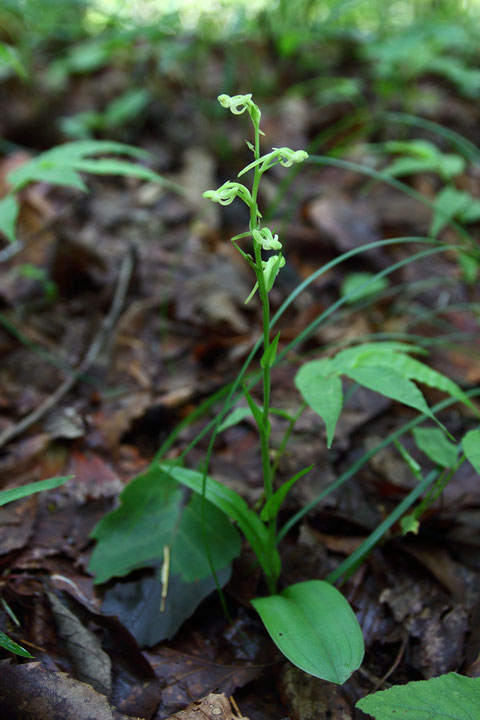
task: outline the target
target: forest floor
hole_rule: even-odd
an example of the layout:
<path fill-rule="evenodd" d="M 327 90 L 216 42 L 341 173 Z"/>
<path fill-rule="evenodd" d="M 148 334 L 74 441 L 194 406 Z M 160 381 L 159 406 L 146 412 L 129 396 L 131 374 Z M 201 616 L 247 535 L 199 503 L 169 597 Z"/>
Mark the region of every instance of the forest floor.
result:
<path fill-rule="evenodd" d="M 234 205 L 224 208 L 201 199 L 201 193 L 233 178 L 244 163 L 249 129 L 244 117 L 202 116 L 203 107 L 224 88 L 217 88 L 200 105 L 192 94 L 179 91 L 157 134 L 152 119 L 126 139 L 152 152 L 152 167 L 187 189 L 183 195 L 135 179 L 88 177 L 88 195 L 39 183 L 23 191 L 18 245 L 0 248 L 0 431 L 10 431 L 0 455 L 2 490 L 53 476 L 74 475 L 63 487 L 3 506 L 0 518 L 1 597 L 19 621 L 2 611 L 0 628 L 31 653 L 36 661 L 13 660 L 5 651 L 0 678 L 0 715 L 7 718 L 26 697 L 34 709 L 18 718 L 57 717 L 77 719 L 134 717 L 161 720 L 188 708 L 228 718 L 229 704 L 207 708 L 197 703 L 211 693 L 226 693 L 249 720 L 330 718 L 336 720 L 363 716 L 352 706 L 367 692 L 456 670 L 478 677 L 480 670 L 480 484 L 471 464 L 465 462 L 422 519 L 419 533 L 402 535 L 397 524 L 342 587 L 363 628 L 367 653 L 361 669 L 341 688 L 308 676 L 282 660 L 248 601 L 265 589 L 247 547 L 236 562 L 225 592 L 233 623 L 224 618 L 216 592 L 210 594 L 170 640 L 157 641 L 158 582 L 148 568 L 97 587 L 87 568 L 94 543 L 88 536 L 130 479 L 146 469 L 168 434 L 207 398 L 233 380 L 260 333 L 261 313 L 257 299 L 244 306 L 254 281 L 228 239 L 244 230 L 248 218 Z M 408 336 L 428 343 L 428 364 L 469 390 L 480 383 L 478 325 L 479 284 L 466 284 L 454 250 L 401 264 L 423 247 L 420 242 L 374 248 L 330 269 L 294 301 L 279 322 L 282 348 L 339 299 L 344 280 L 356 272 L 376 273 L 399 263 L 376 299 L 342 305 L 273 371 L 273 406 L 295 411 L 300 401 L 292 379 L 305 356 L 324 355 L 362 339 Z M 384 183 L 374 182 L 350 168 L 307 164 L 294 176 L 273 220 L 284 243 L 287 262 L 270 297 L 275 311 L 301 281 L 339 254 L 382 239 L 428 236 L 431 209 Z M 391 443 L 371 456 L 343 485 L 307 513 L 280 545 L 284 583 L 325 577 L 369 535 L 418 482 L 395 446 Z M 280 481 L 312 463 L 315 468 L 293 488 L 280 516 L 283 524 L 377 444 L 415 417 L 414 412 L 364 388 L 349 393 L 330 452 L 322 420 L 310 409 L 301 416 L 278 468 Z M 307 148 L 312 139 L 352 110 L 342 102 L 323 112 L 296 95 L 262 104 L 265 152 L 274 147 Z M 209 472 L 255 505 L 262 495 L 260 453 L 254 424 L 248 418 L 219 435 Z M 20 146 L 0 163 L 0 191 L 7 171 L 53 141 L 44 114 L 18 84 L 2 122 L 3 136 Z M 443 85 L 444 99 L 436 108 L 435 121 L 478 141 L 478 106 L 453 97 Z M 103 75 L 75 80 L 62 99 L 63 108 L 78 107 L 79 98 L 100 92 L 110 78 Z M 475 426 L 474 414 L 453 404 L 438 416 L 456 439 Z M 208 414 L 180 431 L 166 456 L 176 458 L 212 416 Z M 265 181 L 260 201 L 264 208 L 273 200 L 287 172 L 278 166 Z M 430 198 L 438 187 L 438 178 L 423 172 L 406 178 L 410 187 Z M 375 157 L 365 142 L 356 141 L 344 157 L 371 167 Z M 479 195 L 478 169 L 457 177 L 457 186 Z M 188 465 L 195 468 L 205 453 L 207 437 L 188 454 Z M 286 421 L 272 416 L 272 445 L 281 439 Z M 230 143 L 230 154 L 216 155 L 216 128 Z M 340 130 L 315 151 L 324 154 L 343 138 Z M 410 432 L 401 440 L 414 457 L 419 457 Z M 368 137 L 369 141 L 397 137 L 389 128 Z M 422 387 L 430 406 L 444 395 Z M 425 473 L 436 466 L 425 455 L 420 459 Z M 23 271 L 25 266 L 43 269 L 38 275 Z M 446 228 L 443 239 L 454 241 L 454 232 Z M 432 140 L 426 130 L 414 134 Z"/>

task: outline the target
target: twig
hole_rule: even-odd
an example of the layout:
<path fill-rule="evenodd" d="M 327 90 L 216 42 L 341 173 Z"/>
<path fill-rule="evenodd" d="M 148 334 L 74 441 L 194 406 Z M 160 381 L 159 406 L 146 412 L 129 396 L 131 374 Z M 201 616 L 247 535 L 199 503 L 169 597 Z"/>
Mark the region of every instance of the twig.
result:
<path fill-rule="evenodd" d="M 47 398 L 43 403 L 17 423 L 9 427 L 0 434 L 0 448 L 8 443 L 36 423 L 53 409 L 60 400 L 72 389 L 79 379 L 89 368 L 93 364 L 105 341 L 115 325 L 123 305 L 134 266 L 134 256 L 131 250 L 122 262 L 115 292 L 109 312 L 104 318 L 101 326 L 78 369 L 60 385 L 54 393 Z"/>
<path fill-rule="evenodd" d="M 374 693 L 378 691 L 384 684 L 388 678 L 394 671 L 398 666 L 404 654 L 406 647 L 408 639 L 408 634 L 406 631 L 403 636 L 401 645 L 397 653 L 397 655 L 392 665 L 388 670 L 383 676 L 375 685 L 371 692 Z"/>

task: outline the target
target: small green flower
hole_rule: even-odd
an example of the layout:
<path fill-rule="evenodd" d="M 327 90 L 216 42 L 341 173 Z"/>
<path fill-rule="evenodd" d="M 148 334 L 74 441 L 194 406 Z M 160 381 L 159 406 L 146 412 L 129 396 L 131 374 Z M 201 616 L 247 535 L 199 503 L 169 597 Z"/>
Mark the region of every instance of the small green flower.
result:
<path fill-rule="evenodd" d="M 281 148 L 272 148 L 276 153 L 279 163 L 285 167 L 289 167 L 293 165 L 293 163 L 298 163 L 302 162 L 308 158 L 308 154 L 305 150 L 300 150 L 294 151 L 286 146 Z"/>
<path fill-rule="evenodd" d="M 277 234 L 273 235 L 269 228 L 266 227 L 261 229 L 254 229 L 252 233 L 254 241 L 255 241 L 265 250 L 279 250 L 282 248 L 282 244 L 279 242 Z"/>
<path fill-rule="evenodd" d="M 267 261 L 262 261 L 263 268 L 263 272 L 267 294 L 272 288 L 279 271 L 285 264 L 285 258 L 281 254 L 270 257 Z"/>
<path fill-rule="evenodd" d="M 261 116 L 261 112 L 257 105 L 252 100 L 252 94 L 230 96 L 226 94 L 222 94 L 218 96 L 218 102 L 225 108 L 229 109 L 232 113 L 237 115 L 242 114 L 247 109 L 254 123 L 258 126 Z"/>
<path fill-rule="evenodd" d="M 221 187 L 216 190 L 209 190 L 203 193 L 204 198 L 209 199 L 222 205 L 228 205 L 232 203 L 234 199 L 238 196 L 250 207 L 252 200 L 249 190 L 242 184 L 236 182 L 226 181 Z"/>
<path fill-rule="evenodd" d="M 251 102 L 252 95 L 250 92 L 249 94 L 241 95 L 230 96 L 226 94 L 222 94 L 218 96 L 218 102 L 225 108 L 230 109 L 233 114 L 242 114 L 248 107 Z"/>

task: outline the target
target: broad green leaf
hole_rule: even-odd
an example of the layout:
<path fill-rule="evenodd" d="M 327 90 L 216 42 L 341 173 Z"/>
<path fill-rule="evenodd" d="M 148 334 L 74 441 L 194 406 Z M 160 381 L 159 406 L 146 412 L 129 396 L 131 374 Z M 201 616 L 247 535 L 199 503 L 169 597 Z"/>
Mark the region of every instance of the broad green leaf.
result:
<path fill-rule="evenodd" d="M 274 578 L 278 577 L 280 570 L 280 560 L 277 550 L 271 556 L 268 552 L 268 533 L 267 529 L 255 512 L 249 509 L 245 501 L 233 490 L 207 476 L 205 490 L 205 498 L 236 522 L 254 551 L 260 564 L 267 575 Z M 204 483 L 203 473 L 189 469 L 164 463 L 159 466 L 174 479 L 201 495 Z"/>
<path fill-rule="evenodd" d="M 272 367 L 274 363 L 276 355 L 279 340 L 280 336 L 280 331 L 269 345 L 267 349 L 263 355 L 260 362 L 262 368 L 268 367 Z"/>
<path fill-rule="evenodd" d="M 333 586 L 326 582 L 318 580 L 312 580 L 290 586 L 277 595 L 252 600 L 252 604 L 259 614 L 272 639 L 284 655 L 295 665 L 309 674 L 337 684 L 343 684 L 360 665 L 364 655 L 364 644 L 361 630 L 354 613 L 344 596 Z"/>
<path fill-rule="evenodd" d="M 463 450 L 468 460 L 472 465 L 476 471 L 480 474 L 480 429 L 477 429 L 467 432 L 463 438 L 462 443 Z"/>
<path fill-rule="evenodd" d="M 7 180 L 16 192 L 29 183 L 35 181 L 43 181 L 61 185 L 77 187 L 84 190 L 85 186 L 76 172 L 76 164 L 93 155 L 108 154 L 118 154 L 142 158 L 148 156 L 144 151 L 134 147 L 113 141 L 81 140 L 57 146 L 39 155 L 8 173 Z M 62 172 L 65 176 L 62 182 Z"/>
<path fill-rule="evenodd" d="M 345 367 L 351 367 L 362 362 L 362 358 L 372 356 L 379 358 L 377 364 L 382 364 L 383 360 L 383 355 L 397 353 L 403 354 L 407 353 L 426 354 L 425 350 L 419 346 L 393 341 L 383 341 L 381 342 L 371 342 L 362 344 L 347 348 L 337 353 L 333 360 L 336 368 L 342 373 Z"/>
<path fill-rule="evenodd" d="M 105 140 L 82 140 L 69 142 L 55 147 L 43 153 L 39 157 L 66 163 L 70 162 L 74 159 L 82 159 L 91 156 L 105 154 L 110 154 L 131 156 L 137 158 L 147 158 L 148 154 L 146 151 L 137 147 L 115 141 Z"/>
<path fill-rule="evenodd" d="M 466 162 L 464 158 L 459 155 L 442 153 L 434 144 L 424 140 L 412 140 L 410 141 L 394 141 L 385 143 L 385 149 L 391 152 L 404 153 L 407 157 L 398 158 L 383 171 L 387 174 L 394 177 L 417 172 L 436 172 L 448 179 L 464 171 Z"/>
<path fill-rule="evenodd" d="M 401 403 L 418 410 L 433 419 L 435 419 L 428 406 L 421 392 L 414 383 L 404 377 L 394 370 L 378 365 L 380 366 L 353 367 L 347 370 L 345 374 L 353 380 L 363 386 Z"/>
<path fill-rule="evenodd" d="M 413 139 L 404 141 L 394 140 L 385 142 L 383 146 L 387 152 L 407 155 L 426 160 L 434 160 L 437 156 L 439 151 L 436 145 L 435 145 L 429 141 L 421 139 Z"/>
<path fill-rule="evenodd" d="M 124 576 L 136 568 L 157 566 L 161 561 L 164 546 L 171 547 L 171 567 L 174 572 L 181 572 L 184 579 L 200 579 L 212 573 L 206 557 L 204 537 L 206 537 L 215 569 L 219 570 L 227 566 L 240 549 L 238 535 L 223 514 L 206 502 L 204 510 L 205 536 L 202 527 L 202 510 L 198 505 L 198 498 L 193 497 L 187 507 L 183 508 L 184 492 L 171 475 L 156 466 L 134 479 L 120 495 L 121 506 L 104 516 L 90 535 L 97 541 L 88 569 L 96 575 L 95 583 L 103 583 L 115 576 Z M 219 542 L 221 535 L 225 540 Z"/>
<path fill-rule="evenodd" d="M 413 434 L 417 447 L 429 457 L 434 462 L 442 467 L 448 468 L 452 468 L 456 465 L 458 457 L 458 447 L 451 442 L 440 428 L 426 428 L 418 427 L 413 429 Z"/>
<path fill-rule="evenodd" d="M 384 366 L 395 371 L 406 379 L 416 381 L 445 392 L 474 409 L 471 401 L 468 397 L 455 382 L 416 359 L 409 356 L 406 352 L 417 352 L 416 347 L 400 343 L 384 343 L 369 343 L 344 350 L 337 354 L 333 361 L 339 372 L 345 372 L 350 367 Z"/>
<path fill-rule="evenodd" d="M 150 91 L 143 87 L 136 87 L 126 92 L 112 101 L 108 106 L 104 114 L 104 123 L 107 128 L 121 126 L 129 120 L 137 118 L 142 112 L 151 100 L 151 95 Z"/>
<path fill-rule="evenodd" d="M 457 190 L 455 187 L 447 186 L 440 191 L 436 196 L 434 202 L 434 209 L 432 221 L 430 229 L 430 235 L 436 236 L 444 226 L 448 224 L 452 219 L 457 218 L 463 221 L 463 215 L 470 205 L 475 202 L 474 198 L 468 193 Z"/>
<path fill-rule="evenodd" d="M 191 582 L 207 578 L 212 575 L 206 552 L 205 539 L 208 543 L 208 548 L 215 570 L 221 570 L 227 567 L 235 557 L 239 556 L 241 549 L 241 538 L 225 514 L 198 494 L 193 493 L 187 506 L 183 512 L 180 524 L 174 540 L 171 555 L 171 573 L 179 573 L 185 582 Z"/>
<path fill-rule="evenodd" d="M 480 716 L 480 678 L 465 677 L 452 672 L 441 676 L 424 681 L 414 681 L 402 686 L 394 686 L 389 689 L 375 693 L 364 698 L 357 702 L 356 707 L 369 714 L 377 720 L 421 720 L 478 720 Z"/>
<path fill-rule="evenodd" d="M 134 636 L 141 648 L 150 647 L 164 640 L 173 638 L 185 620 L 190 617 L 202 600 L 215 591 L 216 585 L 213 576 L 187 583 L 180 574 L 169 574 L 167 599 L 162 598 L 164 588 L 160 570 L 157 571 L 154 577 L 144 575 L 138 578 L 117 583 L 113 583 L 105 589 L 102 613 L 117 616 L 120 621 Z M 228 582 L 232 574 L 231 565 L 217 573 L 218 584 L 222 587 Z"/>
<path fill-rule="evenodd" d="M 279 510 L 289 491 L 296 482 L 313 468 L 313 464 L 295 474 L 292 478 L 282 484 L 273 495 L 265 504 L 260 514 L 261 521 L 267 522 L 278 515 Z"/>
<path fill-rule="evenodd" d="M 375 278 L 375 274 L 368 272 L 358 272 L 354 273 L 350 273 L 345 279 L 341 287 L 341 296 L 349 305 L 377 294 L 388 286 L 388 280 L 385 278 Z"/>
<path fill-rule="evenodd" d="M 14 190 L 18 191 L 31 182 L 43 182 L 56 185 L 74 188 L 86 192 L 88 188 L 78 173 L 71 167 L 59 164 L 57 165 L 32 161 L 26 163 L 9 175 L 9 181 L 11 175 L 15 174 L 15 179 Z"/>
<path fill-rule="evenodd" d="M 15 228 L 19 211 L 19 206 L 16 199 L 13 195 L 7 195 L 0 200 L 0 231 L 4 233 L 7 238 L 10 242 L 15 242 Z"/>
<path fill-rule="evenodd" d="M 76 170 L 94 174 L 108 174 L 122 176 L 135 177 L 144 180 L 158 183 L 170 187 L 174 184 L 161 176 L 147 167 L 126 161 L 113 158 L 96 159 L 76 160 L 74 166 Z"/>
<path fill-rule="evenodd" d="M 35 493 L 52 489 L 60 486 L 74 477 L 72 474 L 68 476 L 56 477 L 32 483 L 19 487 L 0 491 L 0 506 L 18 499 L 31 495 Z"/>
<path fill-rule="evenodd" d="M 0 630 L 0 647 L 4 648 L 10 652 L 23 657 L 29 658 L 33 657 L 29 652 L 9 638 L 9 637 Z"/>
<path fill-rule="evenodd" d="M 330 448 L 334 437 L 335 429 L 343 404 L 342 383 L 335 366 L 330 359 L 322 359 L 309 362 L 303 365 L 295 376 L 295 384 L 305 401 L 325 422 L 327 433 L 327 444 Z"/>

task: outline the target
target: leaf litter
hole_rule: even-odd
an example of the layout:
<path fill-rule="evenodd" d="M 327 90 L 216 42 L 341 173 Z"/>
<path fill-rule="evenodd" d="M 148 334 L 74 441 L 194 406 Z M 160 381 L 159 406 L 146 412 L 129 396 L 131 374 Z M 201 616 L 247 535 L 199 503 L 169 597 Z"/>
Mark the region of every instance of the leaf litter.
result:
<path fill-rule="evenodd" d="M 3 716 L 17 716 L 21 703 L 31 700 L 30 718 L 39 717 L 42 702 L 53 717 L 98 718 L 236 718 L 225 695 L 232 695 L 251 720 L 286 716 L 308 720 L 320 711 L 337 720 L 353 717 L 353 701 L 381 683 L 401 683 L 459 669 L 478 676 L 478 524 L 478 492 L 471 469 L 463 467 L 442 498 L 428 508 L 425 536 L 401 538 L 396 527 L 344 587 L 363 625 L 367 646 L 366 666 L 342 688 L 332 688 L 283 664 L 248 607 L 258 579 L 245 552 L 220 578 L 235 625 L 223 618 L 212 580 L 198 579 L 195 590 L 178 575 L 171 576 L 169 596 L 178 611 L 176 618 L 162 616 L 162 541 L 149 570 L 137 569 L 125 579 L 111 579 L 103 591 L 95 590 L 88 568 L 92 549 L 87 536 L 105 512 L 118 505 L 118 496 L 130 477 L 143 471 L 168 433 L 207 397 L 233 378 L 256 338 L 259 306 L 243 306 L 250 280 L 230 260 L 230 249 L 221 249 L 242 222 L 233 211 L 223 221 L 212 204 L 202 207 L 194 193 L 216 184 L 210 179 L 223 172 L 208 153 L 191 144 L 177 176 L 192 196 L 184 199 L 133 181 L 93 180 L 88 198 L 38 185 L 24 196 L 21 220 L 22 250 L 0 266 L 2 314 L 18 333 L 15 337 L 2 320 L 1 354 L 0 430 L 8 430 L 50 397 L 74 370 L 83 372 L 46 413 L 4 447 L 0 462 L 9 488 L 60 472 L 77 476 L 67 487 L 3 507 L 0 522 L 1 593 L 21 621 L 20 629 L 6 613 L 0 627 L 41 659 L 43 663 L 2 664 L 0 706 Z M 340 252 L 380 237 L 425 233 L 430 217 L 424 208 L 385 185 L 376 185 L 365 194 L 363 178 L 330 166 L 299 182 L 300 210 L 289 223 L 287 250 L 291 271 L 274 300 L 278 305 L 299 280 Z M 308 514 L 281 549 L 287 579 L 327 576 L 413 485 L 393 448 L 365 463 L 354 478 Z M 293 468 L 315 462 L 314 471 L 293 488 L 285 508 L 285 519 L 316 496 L 388 431 L 392 432 L 408 418 L 388 400 L 363 390 L 353 394 L 340 420 L 333 455 L 326 456 L 324 427 L 308 410 L 299 422 L 279 467 L 280 478 L 290 477 Z M 398 270 L 393 283 L 404 291 L 383 297 L 367 308 L 357 307 L 320 328 L 305 350 L 395 329 L 434 338 L 439 317 L 461 332 L 476 330 L 476 317 L 444 312 L 429 318 L 429 311 L 468 299 L 460 282 L 444 289 L 440 304 L 438 287 L 424 288 L 425 267 L 415 263 Z M 406 249 L 377 250 L 331 271 L 290 308 L 281 332 L 294 335 L 336 300 L 346 274 L 353 271 L 375 272 L 406 256 Z M 221 436 L 211 471 L 254 503 L 260 496 L 252 425 L 247 419 Z M 433 366 L 460 381 L 476 382 L 479 357 L 456 347 L 432 351 Z M 110 309 L 124 254 L 131 251 L 134 265 L 117 315 L 88 367 L 81 365 Z M 319 119 L 300 102 L 291 128 L 269 108 L 265 121 L 279 138 L 297 137 L 299 147 Z M 40 280 L 18 279 L 18 267 L 27 262 L 44 269 L 56 284 L 58 296 L 50 305 Z M 278 407 L 294 402 L 291 370 L 277 369 Z M 427 270 L 441 278 L 457 278 L 453 259 L 439 254 Z M 178 454 L 194 438 L 200 424 L 184 428 L 173 451 Z M 273 417 L 272 433 L 280 438 L 283 421 Z M 56 593 L 38 581 L 42 576 L 51 577 Z M 161 155 L 167 166 L 173 150 L 164 145 Z M 458 418 L 451 412 L 448 428 L 458 428 Z M 277 177 L 266 193 L 275 196 Z M 128 657 L 136 659 L 137 669 L 129 667 Z M 54 221 L 63 212 L 69 223 Z M 191 456 L 200 458 L 204 443 Z M 404 293 L 418 283 L 418 293 Z"/>

